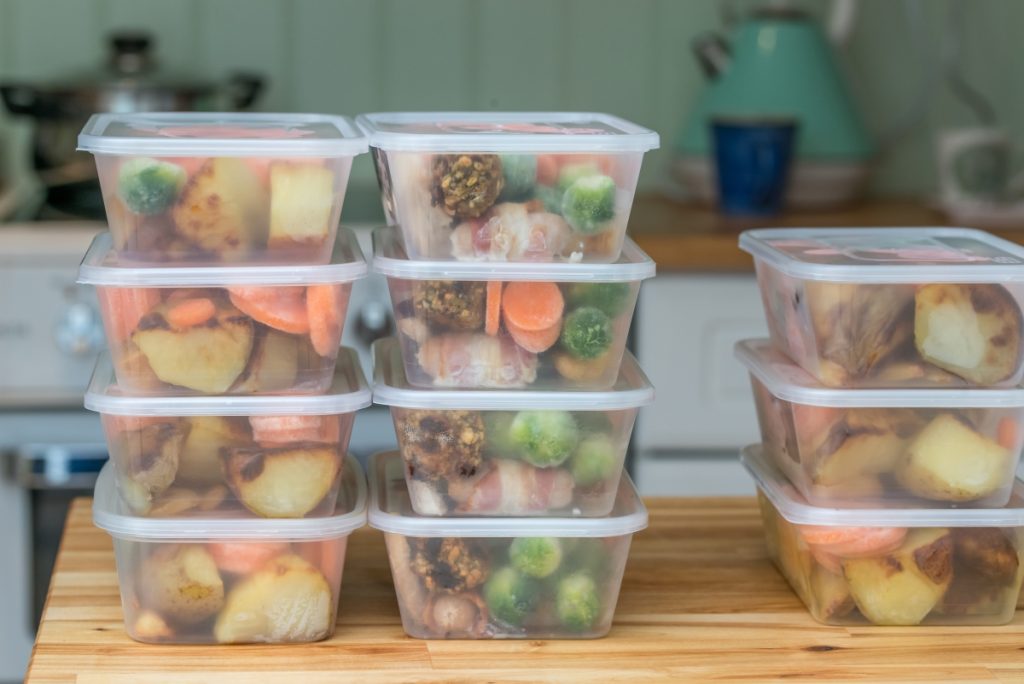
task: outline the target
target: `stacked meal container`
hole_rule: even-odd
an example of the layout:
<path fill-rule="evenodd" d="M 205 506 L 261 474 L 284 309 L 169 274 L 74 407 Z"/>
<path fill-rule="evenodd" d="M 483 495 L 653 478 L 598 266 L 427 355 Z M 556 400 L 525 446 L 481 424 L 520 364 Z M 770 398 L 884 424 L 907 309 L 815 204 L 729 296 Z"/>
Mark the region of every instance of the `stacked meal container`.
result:
<path fill-rule="evenodd" d="M 371 401 L 355 352 L 339 347 L 351 286 L 368 268 L 352 234 L 337 226 L 353 156 L 366 150 L 365 138 L 344 118 L 312 115 L 213 114 L 94 115 L 79 138 L 80 148 L 95 154 L 111 231 L 95 240 L 82 263 L 79 281 L 96 286 L 110 353 L 99 360 L 86 397 L 86 407 L 100 412 L 111 458 L 96 482 L 94 522 L 113 535 L 126 629 L 133 639 L 163 643 L 309 642 L 333 634 L 348 534 L 366 522 L 366 485 L 359 464 L 346 454 L 355 412 Z"/>
<path fill-rule="evenodd" d="M 400 452 L 375 456 L 370 471 L 370 524 L 384 531 L 405 632 L 419 638 L 578 638 L 603 636 L 610 628 L 632 534 L 646 526 L 646 512 L 622 466 L 638 407 L 653 401 L 653 388 L 625 346 L 641 281 L 654 275 L 654 263 L 624 235 L 643 154 L 658 145 L 656 133 L 605 115 L 552 113 L 365 114 L 356 120 L 370 139 L 389 226 L 375 232 L 373 269 L 388 278 L 397 337 L 376 343 L 374 401 L 391 406 Z"/>
<path fill-rule="evenodd" d="M 1012 620 L 1024 574 L 1024 484 L 1015 477 L 1024 441 L 1024 314 L 1024 248 L 979 231 L 949 228 L 755 230 L 742 234 L 739 245 L 754 257 L 771 339 L 739 342 L 735 354 L 749 369 L 763 443 L 743 450 L 743 462 L 756 480 L 770 555 L 815 619 L 828 624 L 1001 624 Z"/>

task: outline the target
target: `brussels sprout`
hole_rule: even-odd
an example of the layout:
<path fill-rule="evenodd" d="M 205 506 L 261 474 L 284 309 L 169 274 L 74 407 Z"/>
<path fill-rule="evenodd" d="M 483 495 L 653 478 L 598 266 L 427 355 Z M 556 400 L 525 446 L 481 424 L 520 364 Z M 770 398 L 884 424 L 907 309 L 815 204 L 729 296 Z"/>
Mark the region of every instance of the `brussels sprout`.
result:
<path fill-rule="evenodd" d="M 561 337 L 561 342 L 566 351 L 573 356 L 580 359 L 593 359 L 607 351 L 612 341 L 612 330 L 610 321 L 607 315 L 599 309 L 594 307 L 582 307 L 575 310 L 565 317 Z"/>
<path fill-rule="evenodd" d="M 118 178 L 118 194 L 129 210 L 135 213 L 148 215 L 161 213 L 170 207 L 176 200 L 187 179 L 187 174 L 183 168 L 175 164 L 150 158 L 141 157 L 128 160 L 120 168 Z"/>
<path fill-rule="evenodd" d="M 504 180 L 504 187 L 499 197 L 499 201 L 516 201 L 524 199 L 532 194 L 536 184 L 537 162 L 534 155 L 522 155 L 509 154 L 500 155 Z"/>
<path fill-rule="evenodd" d="M 519 626 L 523 620 L 534 608 L 537 598 L 537 587 L 535 581 L 518 572 L 513 567 L 504 567 L 493 573 L 484 586 L 483 596 L 491 615 L 498 620 L 513 626 Z"/>
<path fill-rule="evenodd" d="M 570 461 L 570 470 L 578 487 L 589 487 L 610 478 L 614 473 L 619 461 L 618 451 L 610 438 L 603 434 L 592 434 L 581 440 Z"/>
<path fill-rule="evenodd" d="M 601 175 L 599 169 L 593 162 L 585 161 L 565 164 L 559 169 L 559 173 L 557 181 L 557 189 L 563 192 L 577 181 L 583 178 L 592 177 Z"/>
<path fill-rule="evenodd" d="M 597 585 L 591 577 L 583 572 L 577 572 L 564 577 L 558 584 L 556 600 L 556 612 L 561 623 L 570 630 L 577 631 L 583 631 L 592 627 L 598 616 L 600 608 Z"/>
<path fill-rule="evenodd" d="M 519 456 L 519 448 L 510 435 L 510 429 L 514 418 L 516 414 L 512 412 L 498 411 L 484 411 L 483 416 L 485 431 L 485 437 L 484 448 L 489 454 L 501 457 L 512 458 Z"/>
<path fill-rule="evenodd" d="M 569 306 L 573 308 L 588 306 L 598 308 L 610 317 L 614 317 L 621 313 L 625 308 L 630 291 L 629 283 L 619 282 L 610 282 L 608 283 L 572 283 L 565 289 L 566 301 Z"/>
<path fill-rule="evenodd" d="M 562 214 L 562 205 L 563 191 L 555 187 L 539 185 L 535 188 L 534 194 L 537 199 L 541 200 L 547 212 L 558 214 Z"/>
<path fill-rule="evenodd" d="M 572 227 L 583 233 L 598 233 L 609 227 L 607 223 L 614 215 L 616 188 L 614 181 L 610 177 L 602 175 L 594 175 L 581 178 L 572 183 L 565 191 L 562 202 L 562 214 Z"/>
<path fill-rule="evenodd" d="M 546 411 L 521 411 L 516 415 L 511 424 L 509 432 L 510 438 L 520 451 L 524 460 L 537 467 L 553 467 L 562 464 L 571 454 L 577 445 L 579 437 L 578 429 L 574 419 L 570 413 L 563 411 L 550 410 Z"/>
<path fill-rule="evenodd" d="M 509 548 L 509 557 L 513 567 L 523 573 L 531 577 L 542 578 L 549 576 L 559 568 L 562 557 L 562 549 L 560 541 L 556 538 L 538 537 L 526 537 L 514 539 Z"/>

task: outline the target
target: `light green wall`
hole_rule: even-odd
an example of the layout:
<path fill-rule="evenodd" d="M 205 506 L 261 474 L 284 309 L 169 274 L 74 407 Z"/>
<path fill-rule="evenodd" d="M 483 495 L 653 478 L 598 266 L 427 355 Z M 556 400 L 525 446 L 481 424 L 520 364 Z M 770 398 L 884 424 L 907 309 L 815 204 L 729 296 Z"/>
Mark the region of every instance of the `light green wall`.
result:
<path fill-rule="evenodd" d="M 649 188 L 659 184 L 670 147 L 703 81 L 688 48 L 693 35 L 719 25 L 719 3 L 707 0 L 0 0 L 0 79 L 59 79 L 101 63 L 104 55 L 103 36 L 114 28 L 145 27 L 157 35 L 159 60 L 169 69 L 218 79 L 234 68 L 257 69 L 269 75 L 272 84 L 261 106 L 265 110 L 316 110 L 351 114 L 377 109 L 586 109 L 610 111 L 656 129 L 662 134 L 664 149 L 646 159 L 642 183 Z M 853 39 L 844 57 L 855 93 L 873 132 L 886 129 L 939 56 L 950 0 L 863 0 Z M 1020 55 L 1024 23 L 1024 2 L 1013 0 L 970 0 L 965 21 L 964 72 L 993 100 L 1002 121 L 1019 133 L 1024 116 L 1024 60 Z M 940 82 L 933 90 L 926 118 L 911 129 L 879 162 L 873 191 L 884 194 L 927 194 L 933 186 L 932 137 L 942 125 L 970 123 L 969 114 Z M 913 54 L 904 7 L 922 7 L 929 59 L 922 64 Z M 372 207 L 374 180 L 369 160 L 358 161 L 350 201 Z M 0 134 L 21 165 L 27 127 L 0 113 Z M 827 1 L 807 0 L 803 4 L 820 15 Z"/>

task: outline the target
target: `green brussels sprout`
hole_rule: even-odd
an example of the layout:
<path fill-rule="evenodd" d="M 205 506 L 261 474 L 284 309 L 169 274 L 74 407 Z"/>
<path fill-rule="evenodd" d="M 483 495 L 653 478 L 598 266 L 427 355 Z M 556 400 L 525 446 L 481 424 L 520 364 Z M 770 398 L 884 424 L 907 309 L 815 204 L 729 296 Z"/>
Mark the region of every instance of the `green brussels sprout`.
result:
<path fill-rule="evenodd" d="M 573 631 L 583 631 L 592 627 L 598 616 L 600 609 L 600 602 L 596 583 L 589 575 L 583 572 L 576 572 L 563 578 L 558 585 L 556 599 L 556 612 L 561 624 Z"/>
<path fill-rule="evenodd" d="M 526 575 L 537 578 L 543 578 L 552 574 L 559 568 L 562 558 L 562 549 L 560 541 L 556 538 L 538 537 L 515 538 L 509 547 L 509 557 L 513 567 Z"/>
<path fill-rule="evenodd" d="M 581 359 L 592 359 L 600 356 L 608 350 L 612 341 L 612 329 L 609 317 L 602 311 L 595 307 L 582 307 L 573 311 L 565 317 L 560 339 L 565 350 L 574 357 Z"/>
<path fill-rule="evenodd" d="M 540 199 L 544 206 L 546 211 L 550 213 L 561 214 L 562 210 L 563 191 L 555 187 L 539 185 L 535 188 L 535 196 Z"/>
<path fill-rule="evenodd" d="M 512 412 L 498 411 L 483 411 L 483 418 L 485 429 L 485 437 L 484 448 L 489 454 L 500 457 L 510 458 L 519 457 L 519 447 L 511 438 L 510 431 L 513 420 L 516 414 Z"/>
<path fill-rule="evenodd" d="M 623 282 L 595 283 L 580 283 L 570 283 L 565 289 L 565 296 L 567 304 L 573 308 L 587 306 L 598 308 L 610 317 L 614 318 L 624 310 L 630 293 L 630 284 Z"/>
<path fill-rule="evenodd" d="M 118 176 L 118 194 L 129 210 L 135 213 L 149 215 L 161 213 L 170 207 L 176 200 L 187 179 L 187 174 L 183 168 L 173 163 L 144 157 L 128 159 L 121 167 Z"/>
<path fill-rule="evenodd" d="M 561 165 L 557 181 L 557 187 L 562 193 L 577 181 L 583 178 L 592 177 L 601 175 L 600 171 L 596 165 L 590 161 L 565 164 Z"/>
<path fill-rule="evenodd" d="M 498 201 L 516 201 L 524 199 L 531 195 L 536 185 L 537 162 L 535 155 L 524 155 L 507 154 L 501 155 L 502 171 L 504 178 L 504 186 Z"/>
<path fill-rule="evenodd" d="M 498 620 L 513 626 L 519 626 L 523 620 L 534 608 L 537 598 L 537 586 L 535 581 L 523 575 L 511 567 L 505 567 L 493 572 L 483 588 L 483 596 L 491 615 Z"/>
<path fill-rule="evenodd" d="M 577 486 L 588 487 L 606 480 L 614 475 L 616 469 L 619 464 L 619 453 L 611 439 L 606 434 L 592 434 L 581 440 L 570 461 L 570 470 Z"/>
<path fill-rule="evenodd" d="M 547 410 L 545 411 L 521 411 L 516 415 L 511 424 L 509 432 L 510 438 L 526 461 L 533 465 L 541 468 L 558 466 L 567 460 L 577 445 L 579 437 L 578 429 L 574 419 L 570 413 L 563 411 Z"/>
<path fill-rule="evenodd" d="M 601 232 L 609 227 L 607 223 L 614 215 L 616 188 L 613 178 L 602 175 L 594 175 L 580 178 L 571 184 L 565 191 L 562 202 L 562 214 L 573 228 L 583 233 L 592 234 Z"/>

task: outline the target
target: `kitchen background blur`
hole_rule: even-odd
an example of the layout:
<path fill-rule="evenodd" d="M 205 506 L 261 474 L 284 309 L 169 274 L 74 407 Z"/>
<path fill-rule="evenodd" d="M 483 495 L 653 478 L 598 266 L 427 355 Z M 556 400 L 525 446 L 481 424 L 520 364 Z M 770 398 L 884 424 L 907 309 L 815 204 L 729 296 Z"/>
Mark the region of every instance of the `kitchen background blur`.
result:
<path fill-rule="evenodd" d="M 772 11 L 751 25 L 764 3 L 742 0 L 132 0 L 0 0 L 0 83 L 15 87 L 0 115 L 0 235 L 0 521 L 0 583 L 14 599 L 0 602 L 0 681 L 16 680 L 24 667 L 68 498 L 88 491 L 104 452 L 97 418 L 81 410 L 81 398 L 101 336 L 91 292 L 73 285 L 78 261 L 94 231 L 98 196 L 89 197 L 91 159 L 70 156 L 82 116 L 102 101 L 126 110 L 139 105 L 138 84 L 182 95 L 174 107 L 216 102 L 268 111 L 310 111 L 350 114 L 382 110 L 589 110 L 610 112 L 659 131 L 663 146 L 646 157 L 630 230 L 659 264 L 659 278 L 643 286 L 632 344 L 658 389 L 659 401 L 641 416 L 629 466 L 645 494 L 725 494 L 751 491 L 736 462 L 737 448 L 756 439 L 756 424 L 745 375 L 732 360 L 732 341 L 766 332 L 749 262 L 734 247 L 741 227 L 770 224 L 924 224 L 949 220 L 934 208 L 939 192 L 936 136 L 949 127 L 997 126 L 997 156 L 1007 168 L 1014 156 L 1010 142 L 1024 134 L 1024 60 L 1019 49 L 1024 3 L 1017 0 L 815 0 L 771 4 Z M 833 86 L 844 114 L 867 132 L 849 189 L 854 199 L 834 207 L 764 219 L 726 218 L 692 198 L 711 189 L 708 142 L 694 143 L 692 131 L 705 132 L 710 78 L 736 78 L 741 61 L 751 87 L 780 79 L 760 112 L 756 102 L 731 113 L 812 116 Z M 345 341 L 366 356 L 369 343 L 389 329 L 384 283 L 370 279 L 354 291 Z M 355 161 L 342 218 L 361 234 L 382 216 L 371 158 L 366 154 Z M 361 457 L 394 443 L 387 413 L 375 408 L 359 415 L 351 448 Z M 779 26 L 798 22 L 822 36 L 833 22 L 849 28 L 835 53 L 820 40 L 800 45 Z M 1004 199 L 972 206 L 979 221 L 1014 228 L 1017 205 Z M 815 130 L 828 140 L 836 110 L 823 105 L 813 126 L 805 119 L 797 153 L 807 158 Z M 114 63 L 123 72 L 143 72 L 112 86 Z M 705 35 L 713 29 L 732 40 L 731 49 Z M 823 203 L 827 192 L 811 185 L 810 203 Z M 194 99 L 200 82 L 217 92 Z M 839 70 L 813 70 L 835 57 Z M 110 36 L 121 31 L 116 60 Z M 694 55 L 694 41 L 703 46 L 703 62 Z M 789 49 L 791 62 L 770 60 Z"/>

